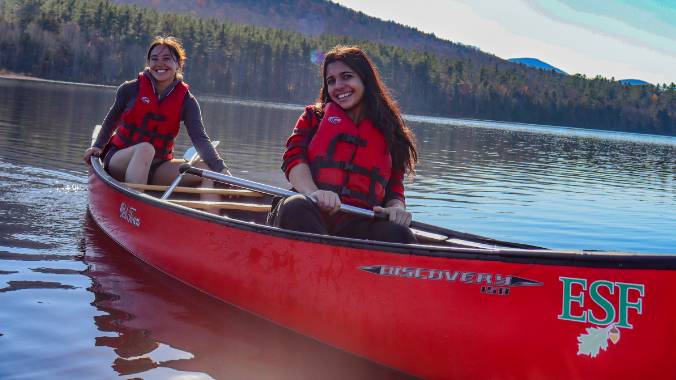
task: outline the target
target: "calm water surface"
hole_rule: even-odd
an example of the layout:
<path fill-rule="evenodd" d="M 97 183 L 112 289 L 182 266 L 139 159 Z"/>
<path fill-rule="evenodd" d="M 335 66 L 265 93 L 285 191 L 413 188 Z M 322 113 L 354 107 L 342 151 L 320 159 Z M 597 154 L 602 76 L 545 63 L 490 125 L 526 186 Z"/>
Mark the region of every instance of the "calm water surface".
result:
<path fill-rule="evenodd" d="M 310 340 L 207 297 L 148 268 L 115 245 L 95 225 L 86 213 L 86 166 L 79 161 L 94 124 L 100 123 L 114 97 L 114 89 L 0 79 L 0 334 L 0 379 L 132 378 L 327 379 L 405 379 L 404 375 Z M 416 220 L 474 233 L 553 248 L 580 248 L 663 253 L 676 252 L 676 138 L 473 121 L 412 117 L 410 122 L 418 138 L 421 158 L 416 177 L 407 186 L 408 204 Z M 302 107 L 200 97 L 208 133 L 222 142 L 219 149 L 236 175 L 280 186 L 287 186 L 279 167 L 283 144 Z M 187 137 L 181 135 L 179 151 L 188 147 Z"/>

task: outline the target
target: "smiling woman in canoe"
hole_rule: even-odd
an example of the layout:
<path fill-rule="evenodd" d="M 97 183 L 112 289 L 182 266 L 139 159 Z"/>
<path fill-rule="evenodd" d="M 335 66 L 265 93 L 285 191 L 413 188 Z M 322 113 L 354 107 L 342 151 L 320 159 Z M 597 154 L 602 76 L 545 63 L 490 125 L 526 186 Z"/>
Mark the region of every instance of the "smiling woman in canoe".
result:
<path fill-rule="evenodd" d="M 199 104 L 193 95 L 189 92 L 187 84 L 182 81 L 182 72 L 186 57 L 185 51 L 179 41 L 172 37 L 157 37 L 150 45 L 146 53 L 147 66 L 137 79 L 123 83 L 117 90 L 116 100 L 106 116 L 101 130 L 93 145 L 84 152 L 84 160 L 88 163 L 92 155 L 103 155 L 104 168 L 116 179 L 130 183 L 147 183 L 167 185 L 179 174 L 178 168 L 183 160 L 171 160 L 174 156 L 173 148 L 175 139 L 179 131 L 180 121 L 184 122 L 191 140 L 200 156 L 211 170 L 229 174 L 225 164 L 211 144 L 203 126 Z M 185 177 L 182 183 L 200 180 L 195 177 Z"/>
<path fill-rule="evenodd" d="M 411 214 L 406 211 L 403 181 L 405 172 L 412 172 L 417 158 L 413 134 L 405 125 L 398 108 L 381 79 L 376 67 L 361 48 L 338 46 L 328 52 L 322 65 L 323 84 L 317 104 L 306 107 L 287 142 L 282 168 L 292 185 L 301 195 L 290 197 L 279 203 L 273 223 L 280 227 L 300 231 L 376 240 L 407 243 L 415 242 L 415 238 L 408 227 L 411 221 Z M 386 220 L 336 213 L 342 203 L 371 209 L 386 216 Z"/>

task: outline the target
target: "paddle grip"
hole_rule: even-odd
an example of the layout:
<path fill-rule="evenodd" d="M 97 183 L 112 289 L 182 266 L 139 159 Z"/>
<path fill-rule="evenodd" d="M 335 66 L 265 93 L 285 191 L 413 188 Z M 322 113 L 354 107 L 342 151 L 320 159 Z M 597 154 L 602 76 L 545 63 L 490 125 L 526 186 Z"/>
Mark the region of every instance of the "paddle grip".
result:
<path fill-rule="evenodd" d="M 189 163 L 185 163 L 181 165 L 180 164 L 179 171 L 181 173 L 187 173 L 202 177 L 202 174 L 203 170 L 201 169 L 192 167 Z"/>

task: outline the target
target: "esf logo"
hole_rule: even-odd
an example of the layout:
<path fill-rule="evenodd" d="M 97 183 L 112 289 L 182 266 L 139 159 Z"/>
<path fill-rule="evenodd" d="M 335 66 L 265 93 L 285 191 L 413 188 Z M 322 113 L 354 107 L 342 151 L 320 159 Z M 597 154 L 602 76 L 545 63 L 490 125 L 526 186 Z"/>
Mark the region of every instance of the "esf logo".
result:
<path fill-rule="evenodd" d="M 587 279 L 560 277 L 563 287 L 563 294 L 562 311 L 558 318 L 564 320 L 602 325 L 614 323 L 617 328 L 633 328 L 629 320 L 629 310 L 634 309 L 640 315 L 643 309 L 643 297 L 645 293 L 644 284 L 637 284 L 617 282 L 602 280 L 595 281 L 588 285 Z M 591 300 L 586 300 L 586 295 Z"/>
<path fill-rule="evenodd" d="M 586 279 L 560 277 L 563 286 L 562 309 L 557 319 L 592 324 L 593 326 L 585 328 L 585 332 L 577 336 L 578 349 L 577 354 L 595 357 L 602 351 L 607 351 L 610 342 L 617 344 L 620 339 L 620 328 L 633 329 L 633 325 L 630 322 L 630 315 L 641 315 L 643 311 L 643 298 L 645 294 L 645 288 L 644 284 L 638 284 L 600 280 L 589 283 Z"/>

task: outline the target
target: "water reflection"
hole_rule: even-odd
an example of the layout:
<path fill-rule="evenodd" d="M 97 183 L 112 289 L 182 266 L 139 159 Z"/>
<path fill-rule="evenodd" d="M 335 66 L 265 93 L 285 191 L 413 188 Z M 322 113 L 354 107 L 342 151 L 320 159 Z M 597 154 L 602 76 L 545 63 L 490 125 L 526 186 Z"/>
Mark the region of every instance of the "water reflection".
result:
<path fill-rule="evenodd" d="M 92 126 L 101 121 L 114 97 L 114 89 L 96 87 L 0 79 L 0 141 L 3 146 L 3 158 L 37 167 L 47 167 L 57 169 L 74 169 L 73 151 L 83 151 L 82 147 L 88 144 Z"/>
<path fill-rule="evenodd" d="M 209 126 L 209 133 L 212 138 L 220 140 L 222 145 L 221 152 L 228 164 L 235 172 L 245 176 L 250 176 L 277 186 L 289 186 L 280 169 L 281 164 L 280 160 L 286 140 L 300 113 L 299 110 L 273 109 L 258 105 L 243 106 L 237 103 L 233 104 L 216 101 L 202 103 L 205 125 Z"/>
<path fill-rule="evenodd" d="M 82 248 L 88 269 L 85 273 L 93 279 L 90 290 L 94 295 L 93 305 L 103 313 L 94 318 L 94 322 L 103 335 L 96 338 L 96 345 L 112 348 L 117 356 L 111 367 L 120 375 L 134 375 L 147 379 L 190 374 L 191 378 L 242 379 L 401 379 L 409 377 L 334 349 L 299 335 L 216 300 L 164 275 L 135 259 L 105 236 L 88 215 L 83 235 Z"/>

